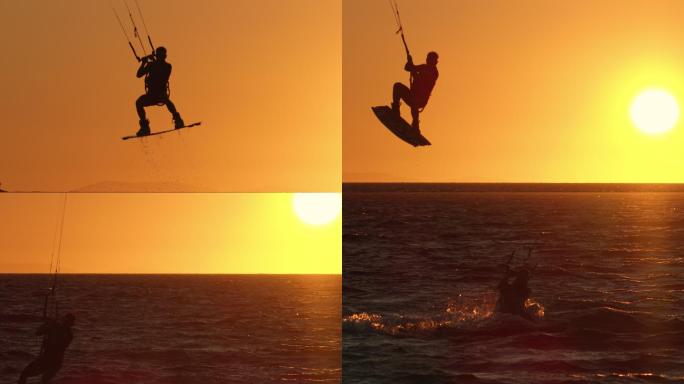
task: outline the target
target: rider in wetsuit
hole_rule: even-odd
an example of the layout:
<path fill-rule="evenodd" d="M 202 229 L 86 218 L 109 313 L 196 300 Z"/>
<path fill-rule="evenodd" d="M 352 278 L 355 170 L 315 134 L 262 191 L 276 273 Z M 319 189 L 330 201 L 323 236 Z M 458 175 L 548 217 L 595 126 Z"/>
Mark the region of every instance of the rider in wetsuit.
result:
<path fill-rule="evenodd" d="M 141 59 L 141 64 L 137 72 L 137 78 L 145 76 L 145 83 L 146 93 L 138 98 L 136 102 L 136 108 L 140 121 L 140 130 L 135 134 L 138 136 L 145 136 L 150 134 L 149 120 L 146 120 L 145 107 L 155 105 L 165 105 L 173 117 L 175 129 L 184 127 L 184 123 L 174 104 L 169 98 L 168 85 L 172 69 L 171 63 L 166 62 L 167 50 L 163 47 L 158 47 L 153 55 L 147 56 Z"/>
<path fill-rule="evenodd" d="M 532 316 L 526 310 L 525 304 L 531 294 L 531 291 L 528 285 L 530 275 L 528 270 L 525 268 L 514 270 L 507 268 L 506 273 L 498 285 L 499 297 L 496 306 L 496 312 L 505 313 L 517 315 L 532 321 Z M 509 282 L 512 277 L 514 279 Z"/>
<path fill-rule="evenodd" d="M 36 331 L 36 335 L 43 336 L 43 346 L 40 354 L 38 358 L 26 366 L 22 372 L 19 379 L 19 384 L 25 384 L 28 377 L 42 375 L 41 382 L 44 384 L 49 382 L 61 368 L 64 355 L 73 338 L 73 333 L 71 329 L 75 320 L 75 315 L 68 313 L 58 320 L 49 319 Z"/>
<path fill-rule="evenodd" d="M 427 103 L 439 75 L 437 68 L 438 56 L 437 52 L 430 52 L 427 56 L 425 64 L 418 65 L 414 65 L 411 55 L 407 55 L 407 62 L 404 69 L 411 73 L 411 77 L 410 88 L 403 84 L 398 82 L 394 84 L 393 91 L 393 101 L 391 105 L 392 111 L 399 116 L 400 112 L 400 100 L 404 100 L 411 108 L 412 122 L 413 128 L 419 131 L 419 113 L 423 110 Z"/>

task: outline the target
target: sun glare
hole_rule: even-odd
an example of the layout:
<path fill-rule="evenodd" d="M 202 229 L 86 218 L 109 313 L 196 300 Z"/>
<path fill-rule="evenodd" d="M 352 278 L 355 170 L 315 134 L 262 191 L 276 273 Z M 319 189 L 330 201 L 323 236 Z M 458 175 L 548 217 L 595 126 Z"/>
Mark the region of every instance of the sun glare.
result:
<path fill-rule="evenodd" d="M 643 132 L 649 134 L 662 134 L 672 129 L 676 124 L 679 118 L 679 107 L 675 98 L 667 91 L 660 89 L 650 89 L 642 92 L 636 97 L 632 103 L 630 110 L 631 119 L 636 127 Z"/>
<path fill-rule="evenodd" d="M 293 208 L 299 218 L 305 223 L 318 226 L 328 224 L 338 217 L 341 211 L 342 206 L 341 193 L 295 193 L 293 199 Z"/>

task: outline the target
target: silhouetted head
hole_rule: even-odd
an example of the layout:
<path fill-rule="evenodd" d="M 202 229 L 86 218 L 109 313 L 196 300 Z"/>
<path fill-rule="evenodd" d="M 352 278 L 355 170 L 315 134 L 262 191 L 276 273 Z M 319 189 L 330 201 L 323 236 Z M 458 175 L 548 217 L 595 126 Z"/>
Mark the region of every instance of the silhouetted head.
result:
<path fill-rule="evenodd" d="M 155 56 L 158 57 L 156 58 L 164 61 L 167 55 L 167 51 L 165 47 L 159 46 L 161 47 L 157 47 L 155 51 Z"/>
<path fill-rule="evenodd" d="M 75 321 L 75 316 L 71 313 L 67 313 L 61 318 L 61 322 L 63 326 L 69 327 L 73 326 L 73 325 Z"/>
<path fill-rule="evenodd" d="M 426 63 L 429 65 L 436 66 L 438 62 L 439 57 L 437 53 L 437 52 L 432 51 L 427 54 Z"/>

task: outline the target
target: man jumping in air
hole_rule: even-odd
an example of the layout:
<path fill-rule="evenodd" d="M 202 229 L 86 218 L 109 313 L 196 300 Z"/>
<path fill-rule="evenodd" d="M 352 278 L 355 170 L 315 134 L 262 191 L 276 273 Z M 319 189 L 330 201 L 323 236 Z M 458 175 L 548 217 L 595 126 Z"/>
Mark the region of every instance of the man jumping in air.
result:
<path fill-rule="evenodd" d="M 165 105 L 173 117 L 175 129 L 184 127 L 184 123 L 174 104 L 169 97 L 169 89 L 168 84 L 172 69 L 171 63 L 166 62 L 167 50 L 163 47 L 158 47 L 153 55 L 146 56 L 141 59 L 141 64 L 137 72 L 137 78 L 145 76 L 145 85 L 146 93 L 138 98 L 136 102 L 136 108 L 140 121 L 140 130 L 135 134 L 138 136 L 145 136 L 150 134 L 149 120 L 147 120 L 144 107 L 158 105 Z"/>
<path fill-rule="evenodd" d="M 403 84 L 398 82 L 394 84 L 393 91 L 393 101 L 391 105 L 392 110 L 398 117 L 400 114 L 400 100 L 404 100 L 411 109 L 412 121 L 412 125 L 415 130 L 419 132 L 419 113 L 423 110 L 427 103 L 439 75 L 437 68 L 438 56 L 437 52 L 430 52 L 427 56 L 425 64 L 418 65 L 414 65 L 413 60 L 410 54 L 407 57 L 407 62 L 404 69 L 411 73 L 410 84 L 410 88 Z"/>

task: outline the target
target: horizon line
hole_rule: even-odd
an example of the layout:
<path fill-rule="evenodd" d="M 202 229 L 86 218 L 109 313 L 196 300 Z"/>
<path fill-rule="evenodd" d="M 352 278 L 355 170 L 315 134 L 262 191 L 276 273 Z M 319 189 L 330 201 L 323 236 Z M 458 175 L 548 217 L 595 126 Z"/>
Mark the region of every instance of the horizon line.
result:
<path fill-rule="evenodd" d="M 194 276 L 198 275 L 209 276 L 341 276 L 341 273 L 177 273 L 175 272 L 171 273 L 167 272 L 151 273 L 126 272 L 120 273 L 96 272 L 61 272 L 57 275 L 141 275 L 165 275 L 188 276 Z M 55 273 L 39 272 L 0 272 L 0 275 L 46 275 L 51 276 Z"/>
<path fill-rule="evenodd" d="M 684 185 L 684 182 L 594 182 L 572 182 L 550 181 L 549 182 L 541 181 L 529 182 L 531 181 L 498 181 L 343 181 L 342 184 L 567 184 L 600 185 L 610 184 L 619 185 Z"/>

